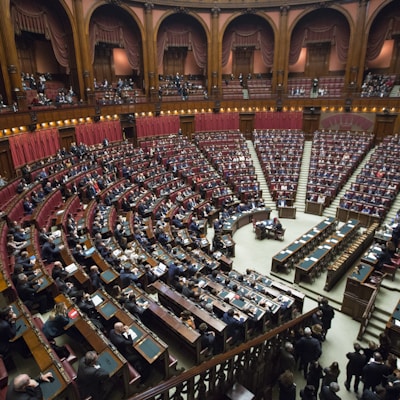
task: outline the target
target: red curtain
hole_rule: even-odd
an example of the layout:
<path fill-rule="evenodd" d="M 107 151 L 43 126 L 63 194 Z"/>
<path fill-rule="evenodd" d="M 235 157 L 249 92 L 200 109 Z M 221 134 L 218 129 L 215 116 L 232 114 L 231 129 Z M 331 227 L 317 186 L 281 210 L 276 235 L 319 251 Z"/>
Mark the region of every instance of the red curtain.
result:
<path fill-rule="evenodd" d="M 180 120 L 178 115 L 168 115 L 170 116 L 148 117 L 141 117 L 136 119 L 136 125 L 137 137 L 140 138 L 168 135 L 173 134 L 177 134 L 180 126 Z"/>
<path fill-rule="evenodd" d="M 254 124 L 255 129 L 302 129 L 302 112 L 256 112 Z"/>
<path fill-rule="evenodd" d="M 55 154 L 60 146 L 57 128 L 51 128 L 33 132 L 21 134 L 9 137 L 9 143 L 14 166 L 16 169 L 26 164 L 31 163 L 37 160 L 45 158 Z"/>
<path fill-rule="evenodd" d="M 208 113 L 203 113 L 201 114 L 195 114 L 195 126 L 196 132 L 209 131 L 239 130 L 239 113 L 214 113 L 216 114 Z"/>
<path fill-rule="evenodd" d="M 122 141 L 122 130 L 121 125 L 119 121 L 105 121 L 103 122 L 93 123 L 78 125 L 75 128 L 76 139 L 77 143 L 83 143 L 87 145 L 93 145 L 101 143 L 106 137 L 110 142 L 118 141 Z"/>

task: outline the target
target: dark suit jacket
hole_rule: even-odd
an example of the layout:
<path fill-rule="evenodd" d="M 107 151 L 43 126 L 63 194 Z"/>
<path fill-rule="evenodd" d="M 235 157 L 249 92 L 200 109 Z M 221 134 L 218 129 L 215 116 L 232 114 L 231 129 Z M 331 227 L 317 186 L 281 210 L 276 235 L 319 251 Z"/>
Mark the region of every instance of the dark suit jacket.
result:
<path fill-rule="evenodd" d="M 320 400 L 340 400 L 340 398 L 335 392 L 331 391 L 329 387 L 327 386 L 323 386 L 320 393 Z"/>
<path fill-rule="evenodd" d="M 14 323 L 10 323 L 9 321 L 5 320 L 0 320 L 0 355 L 5 355 L 8 353 L 10 346 L 9 340 L 13 338 L 16 334 L 16 324 Z"/>
<path fill-rule="evenodd" d="M 363 367 L 365 366 L 366 357 L 365 355 L 360 353 L 361 352 L 350 352 L 345 356 L 347 357 L 349 361 L 346 368 L 349 375 L 352 375 L 361 376 L 362 374 Z"/>
<path fill-rule="evenodd" d="M 79 362 L 77 377 L 77 383 L 81 398 L 85 398 L 91 395 L 93 399 L 100 400 L 105 398 L 109 394 L 104 392 L 103 388 L 103 384 L 109 377 L 108 372 L 104 369 L 86 365 L 83 357 Z"/>
<path fill-rule="evenodd" d="M 25 392 L 19 392 L 14 390 L 14 384 L 12 380 L 8 387 L 6 398 L 6 400 L 42 400 L 43 396 L 42 391 L 40 387 L 40 383 L 37 387 L 34 388 L 32 387 L 28 387 Z"/>

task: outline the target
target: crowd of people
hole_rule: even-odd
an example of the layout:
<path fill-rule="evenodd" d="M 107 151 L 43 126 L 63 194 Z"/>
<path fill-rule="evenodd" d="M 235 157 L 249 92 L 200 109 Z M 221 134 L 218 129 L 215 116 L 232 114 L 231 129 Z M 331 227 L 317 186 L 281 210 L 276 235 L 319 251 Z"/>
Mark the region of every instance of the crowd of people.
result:
<path fill-rule="evenodd" d="M 158 197 L 143 187 L 143 182 L 152 176 L 145 171 L 136 175 L 133 170 L 127 169 L 120 186 L 116 186 L 120 157 L 118 152 L 101 161 L 102 174 L 96 171 L 97 162 L 85 145 L 74 145 L 69 151 L 61 150 L 58 156 L 63 163 L 70 157 L 88 161 L 88 170 L 75 170 L 83 173 L 76 192 L 88 199 L 98 199 L 92 226 L 88 227 L 96 249 L 103 258 L 119 272 L 121 286 L 113 287 L 113 296 L 140 319 L 147 310 L 137 304 L 135 296 L 122 290 L 133 284 L 140 287 L 138 276 L 142 273 L 146 274 L 149 283 L 158 279 L 143 257 L 141 248 L 153 255 L 155 246 L 147 235 L 148 227 L 144 221 L 157 204 Z M 131 348 L 132 334 L 122 322 L 107 327 L 99 317 L 88 293 L 77 287 L 67 277 L 61 254 L 63 244 L 57 243 L 54 233 L 44 230 L 40 231 L 41 256 L 46 265 L 53 264 L 52 276 L 60 291 L 74 299 L 81 310 L 86 313 L 101 330 L 106 332 L 112 342 L 140 373 L 145 383 L 150 370 L 144 360 Z M 47 291 L 39 290 L 40 282 L 35 273 L 35 261 L 23 250 L 27 243 L 27 237 L 23 227 L 16 225 L 9 229 L 8 249 L 16 259 L 14 274 L 17 291 L 21 299 L 28 307 L 39 306 L 39 312 L 53 311 L 43 326 L 43 334 L 51 342 L 65 332 L 64 327 L 70 322 L 64 304 L 55 305 Z M 294 362 L 298 363 L 307 381 L 314 367 L 319 370 L 317 363 L 322 351 L 322 345 L 330 328 L 335 312 L 325 299 L 321 299 L 319 310 L 313 317 L 313 324 L 291 342 L 285 349 L 289 354 L 293 351 Z M 181 239 L 177 232 L 184 226 L 184 221 L 203 200 L 190 187 L 181 190 L 177 210 L 170 222 L 166 214 L 175 204 L 169 199 L 161 204 L 154 215 L 154 231 L 158 244 L 168 253 L 173 255 Z M 185 296 L 196 301 L 206 309 L 207 304 L 201 304 L 203 292 L 200 287 L 196 265 L 185 262 L 168 264 L 168 283 Z M 81 233 L 78 224 L 73 215 L 67 215 L 65 227 L 68 239 L 67 244 L 76 260 L 88 274 L 92 291 L 104 287 L 99 269 L 84 252 L 79 239 Z M 130 180 L 132 176 L 138 188 L 127 197 L 126 210 L 133 211 L 133 233 L 128 233 L 123 216 L 117 218 L 107 235 L 101 229 L 108 224 L 108 212 L 119 196 L 132 186 Z M 223 223 L 234 214 L 264 207 L 262 200 L 251 198 L 245 202 L 238 201 L 234 196 L 229 196 L 223 203 L 220 217 L 214 223 L 215 230 L 221 232 Z M 321 388 L 321 400 L 330 400 L 338 391 L 337 378 L 340 367 L 334 362 L 322 372 L 324 377 L 329 376 L 319 384 L 309 384 L 304 388 L 302 397 Z M 206 324 L 195 325 L 191 315 L 184 312 L 181 316 L 182 322 L 201 333 L 201 346 L 211 354 L 220 351 L 215 341 L 215 337 Z M 211 201 L 201 209 L 201 214 L 191 218 L 187 227 L 191 241 L 190 250 L 201 247 L 201 228 L 198 221 L 205 218 L 214 210 Z M 235 313 L 235 309 L 229 308 L 220 318 L 227 324 L 230 336 L 239 344 L 243 339 L 243 322 Z M 296 389 L 290 374 L 284 369 L 279 380 L 283 400 L 289 400 Z M 44 192 L 49 183 L 53 190 L 63 187 L 58 180 L 54 187 L 51 172 L 42 167 L 36 178 Z M 4 320 L 7 324 L 5 334 L 0 336 L 4 341 L 4 346 L 10 345 L 8 337 L 13 337 L 13 325 L 15 318 L 11 312 L 4 310 Z M 24 384 L 14 380 L 14 388 L 9 390 L 23 391 L 44 384 L 48 378 L 28 383 L 25 376 Z M 390 358 L 380 347 L 368 360 L 373 359 L 368 365 L 383 364 Z M 96 369 L 96 354 L 91 354 L 82 361 L 82 370 Z M 142 156 L 155 168 L 163 161 L 150 153 Z M 109 243 L 114 239 L 118 242 L 120 252 L 117 256 Z M 110 186 L 114 186 L 103 200 L 98 195 Z M 167 223 L 175 226 L 171 236 L 166 231 Z M 75 166 L 65 169 L 66 177 L 73 173 Z M 168 178 L 165 182 L 151 181 L 156 185 L 168 183 Z M 34 198 L 31 193 L 27 201 L 33 204 Z M 213 278 L 212 268 L 204 270 Z M 30 180 L 31 174 L 27 171 L 24 179 Z M 379 381 L 385 387 L 392 381 Z M 219 249 L 214 244 L 210 254 Z M 365 389 L 378 390 L 374 385 Z M 106 143 L 102 151 L 108 152 Z M 367 376 L 363 368 L 364 383 Z M 10 348 L 5 348 L 4 353 L 8 353 Z M 26 213 L 32 211 L 27 206 Z M 127 266 L 125 260 L 131 261 Z M 99 382 L 104 380 L 104 374 Z"/>
<path fill-rule="evenodd" d="M 394 81 L 395 83 L 393 76 L 386 75 L 382 74 L 373 74 L 370 72 L 368 72 L 364 79 L 361 89 L 361 97 L 388 97 L 393 89 Z"/>
<path fill-rule="evenodd" d="M 398 400 L 400 396 L 400 372 L 397 368 L 397 357 L 390 352 L 391 342 L 388 336 L 383 332 L 379 337 L 379 345 L 371 340 L 365 348 L 359 342 L 354 342 L 354 348 L 346 352 L 347 364 L 340 366 L 337 361 L 333 361 L 330 365 L 324 366 L 320 363 L 324 343 L 335 315 L 334 310 L 325 298 L 320 298 L 318 311 L 313 314 L 310 325 L 306 327 L 301 331 L 295 333 L 291 340 L 286 341 L 281 348 L 279 358 L 279 367 L 280 375 L 278 380 L 279 394 L 279 400 L 295 400 L 299 394 L 302 400 L 340 400 L 340 387 L 338 383 L 338 378 L 341 373 L 341 368 L 345 370 L 346 377 L 344 385 L 347 391 L 353 390 L 359 400 Z M 295 379 L 295 373 L 297 369 L 303 373 L 305 381 L 305 386 L 299 390 L 296 386 Z"/>

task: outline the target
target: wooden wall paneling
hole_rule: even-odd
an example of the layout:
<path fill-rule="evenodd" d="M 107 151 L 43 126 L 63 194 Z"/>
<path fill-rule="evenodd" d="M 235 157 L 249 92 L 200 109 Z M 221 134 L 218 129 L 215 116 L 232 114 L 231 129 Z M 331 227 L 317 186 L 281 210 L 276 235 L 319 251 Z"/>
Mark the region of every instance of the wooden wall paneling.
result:
<path fill-rule="evenodd" d="M 11 153 L 8 140 L 4 140 L 6 141 L 0 141 L 0 174 L 8 181 L 16 177 L 16 171 L 13 164 Z"/>

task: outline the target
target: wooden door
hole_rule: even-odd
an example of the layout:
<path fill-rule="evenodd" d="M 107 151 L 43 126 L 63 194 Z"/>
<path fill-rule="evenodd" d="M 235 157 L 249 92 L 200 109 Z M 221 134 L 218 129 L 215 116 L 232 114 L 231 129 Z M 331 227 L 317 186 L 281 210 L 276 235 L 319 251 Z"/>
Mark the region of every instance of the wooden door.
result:
<path fill-rule="evenodd" d="M 107 45 L 100 44 L 95 47 L 95 57 L 93 67 L 94 72 L 94 76 L 100 85 L 106 78 L 110 85 L 115 79 L 115 75 L 113 69 L 113 65 L 112 48 Z"/>
<path fill-rule="evenodd" d="M 245 136 L 248 141 L 252 138 L 252 133 L 254 129 L 254 118 L 255 114 L 253 113 L 241 113 L 240 116 L 240 121 L 239 126 L 240 132 L 242 132 Z"/>
<path fill-rule="evenodd" d="M 243 77 L 247 77 L 247 75 L 253 71 L 253 60 L 254 48 L 244 48 L 240 47 L 235 49 L 233 53 L 233 73 L 236 78 L 242 72 Z"/>
<path fill-rule="evenodd" d="M 184 72 L 184 66 L 187 54 L 187 48 L 181 47 L 171 47 L 166 51 L 164 52 L 163 65 L 163 75 L 169 75 L 174 76 L 178 73 L 183 76 Z"/>
<path fill-rule="evenodd" d="M 9 148 L 8 141 L 3 141 L 1 142 L 0 143 L 0 175 L 1 175 L 9 181 L 10 180 L 16 177 L 16 172 L 13 163 L 11 155 L 11 152 Z"/>
<path fill-rule="evenodd" d="M 21 72 L 26 73 L 31 73 L 36 70 L 34 50 L 34 46 L 32 45 L 32 41 L 30 42 L 24 38 L 24 34 L 16 37 L 16 44 L 18 59 L 20 64 Z"/>
<path fill-rule="evenodd" d="M 195 132 L 195 120 L 194 116 L 184 116 L 180 117 L 180 127 L 182 131 L 182 134 L 190 139 L 192 138 L 192 134 L 196 133 Z"/>
<path fill-rule="evenodd" d="M 315 77 L 325 76 L 328 75 L 329 69 L 329 60 L 330 50 L 331 46 L 330 43 L 316 43 L 318 44 L 307 45 L 307 57 L 305 75 L 312 78 Z"/>
<path fill-rule="evenodd" d="M 64 148 L 68 149 L 70 148 L 72 143 L 76 141 L 75 132 L 75 128 L 73 127 L 67 127 L 65 128 L 59 129 L 60 148 Z"/>

